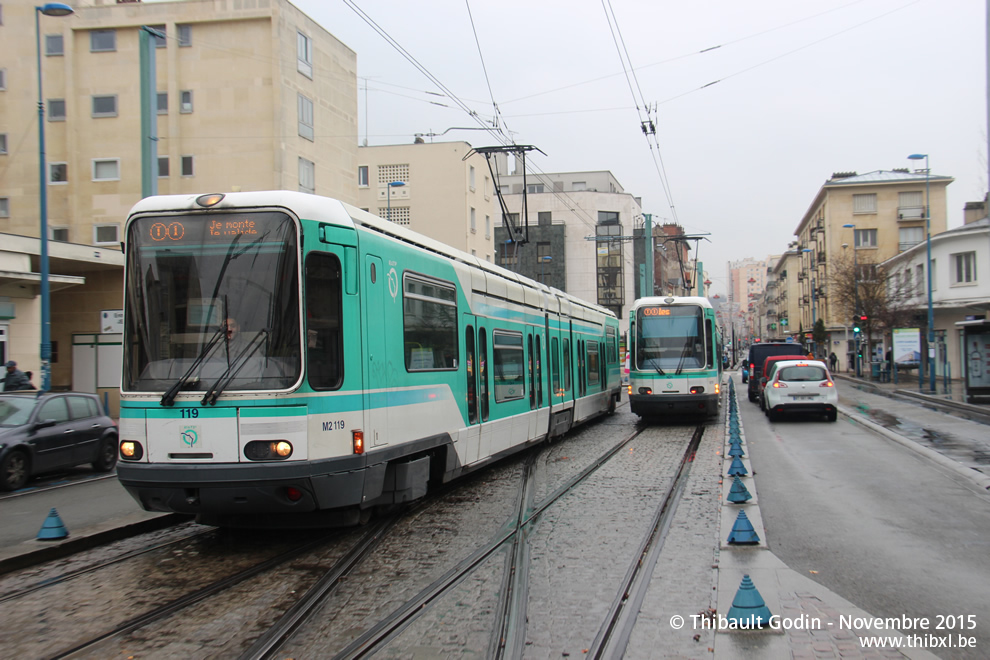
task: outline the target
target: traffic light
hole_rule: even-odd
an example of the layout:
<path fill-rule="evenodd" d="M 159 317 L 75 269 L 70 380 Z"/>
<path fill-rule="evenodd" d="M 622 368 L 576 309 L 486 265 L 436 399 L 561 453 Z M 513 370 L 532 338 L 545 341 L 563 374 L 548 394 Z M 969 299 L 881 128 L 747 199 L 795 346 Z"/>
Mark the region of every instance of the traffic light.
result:
<path fill-rule="evenodd" d="M 867 315 L 858 315 L 853 317 L 853 330 L 855 334 L 861 332 L 862 326 L 866 323 L 868 319 Z"/>

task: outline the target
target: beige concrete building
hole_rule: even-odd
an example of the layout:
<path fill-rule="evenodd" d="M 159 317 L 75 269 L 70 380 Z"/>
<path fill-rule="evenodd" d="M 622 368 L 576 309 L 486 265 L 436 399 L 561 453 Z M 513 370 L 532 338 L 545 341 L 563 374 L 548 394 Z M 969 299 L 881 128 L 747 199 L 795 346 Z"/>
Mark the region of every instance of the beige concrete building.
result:
<path fill-rule="evenodd" d="M 931 211 L 931 235 L 938 234 L 946 230 L 946 188 L 954 179 L 948 176 L 928 175 L 924 170 L 911 172 L 905 168 L 858 175 L 854 172 L 836 173 L 823 184 L 795 230 L 801 262 L 798 272 L 800 323 L 809 330 L 820 317 L 831 334 L 830 345 L 840 338 L 846 339 L 846 329 L 850 321 L 849 301 L 838 300 L 829 292 L 830 264 L 840 259 L 845 245 L 855 250 L 859 264 L 878 264 L 924 241 L 926 237 L 925 220 L 926 194 Z M 847 351 L 835 350 L 840 356 Z"/>
<path fill-rule="evenodd" d="M 52 260 L 51 334 L 53 342 L 52 384 L 63 389 L 74 385 L 71 353 L 75 335 L 101 334 L 100 311 L 122 308 L 120 241 L 127 212 L 142 195 L 140 29 L 148 25 L 166 33 L 157 43 L 155 72 L 157 139 L 157 193 L 168 194 L 277 189 L 302 190 L 357 202 L 357 108 L 356 53 L 285 0 L 192 0 L 150 3 L 92 0 L 65 17 L 39 16 L 47 165 L 45 173 Z M 0 261 L 16 265 L 4 273 L 1 304 L 10 302 L 6 326 L 0 324 L 4 355 L 19 360 L 22 370 L 39 370 L 38 244 L 40 209 L 35 2 L 3 1 L 0 29 L 0 232 L 36 238 L 32 246 L 5 240 Z M 78 261 L 79 247 L 97 247 Z"/>
<path fill-rule="evenodd" d="M 485 155 L 472 153 L 471 145 L 465 142 L 417 143 L 411 144 L 361 147 L 358 152 L 357 179 L 357 206 L 381 217 L 491 262 L 495 260 L 494 226 L 501 221 L 501 213 Z"/>
<path fill-rule="evenodd" d="M 738 338 L 763 338 L 760 331 L 761 326 L 757 314 L 757 304 L 766 286 L 769 260 L 745 259 L 728 263 L 727 272 L 729 283 L 729 304 L 732 311 L 730 319 L 734 327 Z"/>

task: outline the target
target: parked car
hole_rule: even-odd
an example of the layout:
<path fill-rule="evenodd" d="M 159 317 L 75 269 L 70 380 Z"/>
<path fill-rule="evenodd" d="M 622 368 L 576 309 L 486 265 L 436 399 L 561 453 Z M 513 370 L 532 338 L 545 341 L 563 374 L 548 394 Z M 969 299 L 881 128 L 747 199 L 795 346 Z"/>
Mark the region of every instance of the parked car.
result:
<path fill-rule="evenodd" d="M 118 431 L 115 422 L 106 414 L 98 397 L 94 394 L 71 392 L 0 393 L 0 490 L 15 490 L 21 488 L 35 475 L 90 462 L 94 469 L 100 472 L 111 471 L 116 464 Z"/>
<path fill-rule="evenodd" d="M 766 411 L 770 421 L 775 421 L 783 414 L 823 415 L 831 422 L 835 422 L 837 418 L 838 392 L 825 363 L 821 361 L 805 359 L 781 361 L 775 364 L 772 377 L 767 383 L 764 392 Z"/>
<path fill-rule="evenodd" d="M 750 345 L 748 357 L 745 363 L 749 370 L 748 377 L 748 398 L 750 402 L 757 402 L 758 389 L 763 371 L 763 364 L 766 358 L 772 355 L 788 355 L 793 354 L 800 349 L 800 345 L 792 342 L 761 342 Z"/>
<path fill-rule="evenodd" d="M 796 352 L 792 351 L 793 354 L 785 355 L 773 355 L 766 358 L 763 365 L 763 374 L 760 378 L 757 388 L 757 402 L 762 410 L 765 411 L 765 403 L 763 395 L 766 383 L 772 374 L 773 367 L 780 361 L 793 360 L 808 360 L 807 356 Z M 794 345 L 795 349 L 800 347 Z"/>

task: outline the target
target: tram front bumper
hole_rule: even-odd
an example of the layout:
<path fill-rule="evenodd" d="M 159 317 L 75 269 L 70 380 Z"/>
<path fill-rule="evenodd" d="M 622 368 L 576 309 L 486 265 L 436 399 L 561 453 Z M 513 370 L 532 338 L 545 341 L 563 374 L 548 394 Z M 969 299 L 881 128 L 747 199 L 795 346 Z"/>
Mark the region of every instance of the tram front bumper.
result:
<path fill-rule="evenodd" d="M 700 414 L 713 415 L 718 413 L 719 394 L 709 394 L 629 394 L 631 412 L 640 416 L 646 417 L 668 415 L 696 415 Z"/>

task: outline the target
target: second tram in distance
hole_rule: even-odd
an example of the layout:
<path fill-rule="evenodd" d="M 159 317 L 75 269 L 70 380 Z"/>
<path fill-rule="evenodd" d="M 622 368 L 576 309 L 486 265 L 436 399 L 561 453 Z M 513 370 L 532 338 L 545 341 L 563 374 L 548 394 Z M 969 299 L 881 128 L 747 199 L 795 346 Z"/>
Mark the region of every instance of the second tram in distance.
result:
<path fill-rule="evenodd" d="M 667 415 L 684 415 L 689 414 L 716 415 L 720 404 L 720 391 L 723 368 L 721 333 L 710 301 L 703 297 L 648 297 L 636 300 L 630 312 L 629 339 L 629 398 L 631 411 L 641 417 L 658 418 Z"/>

